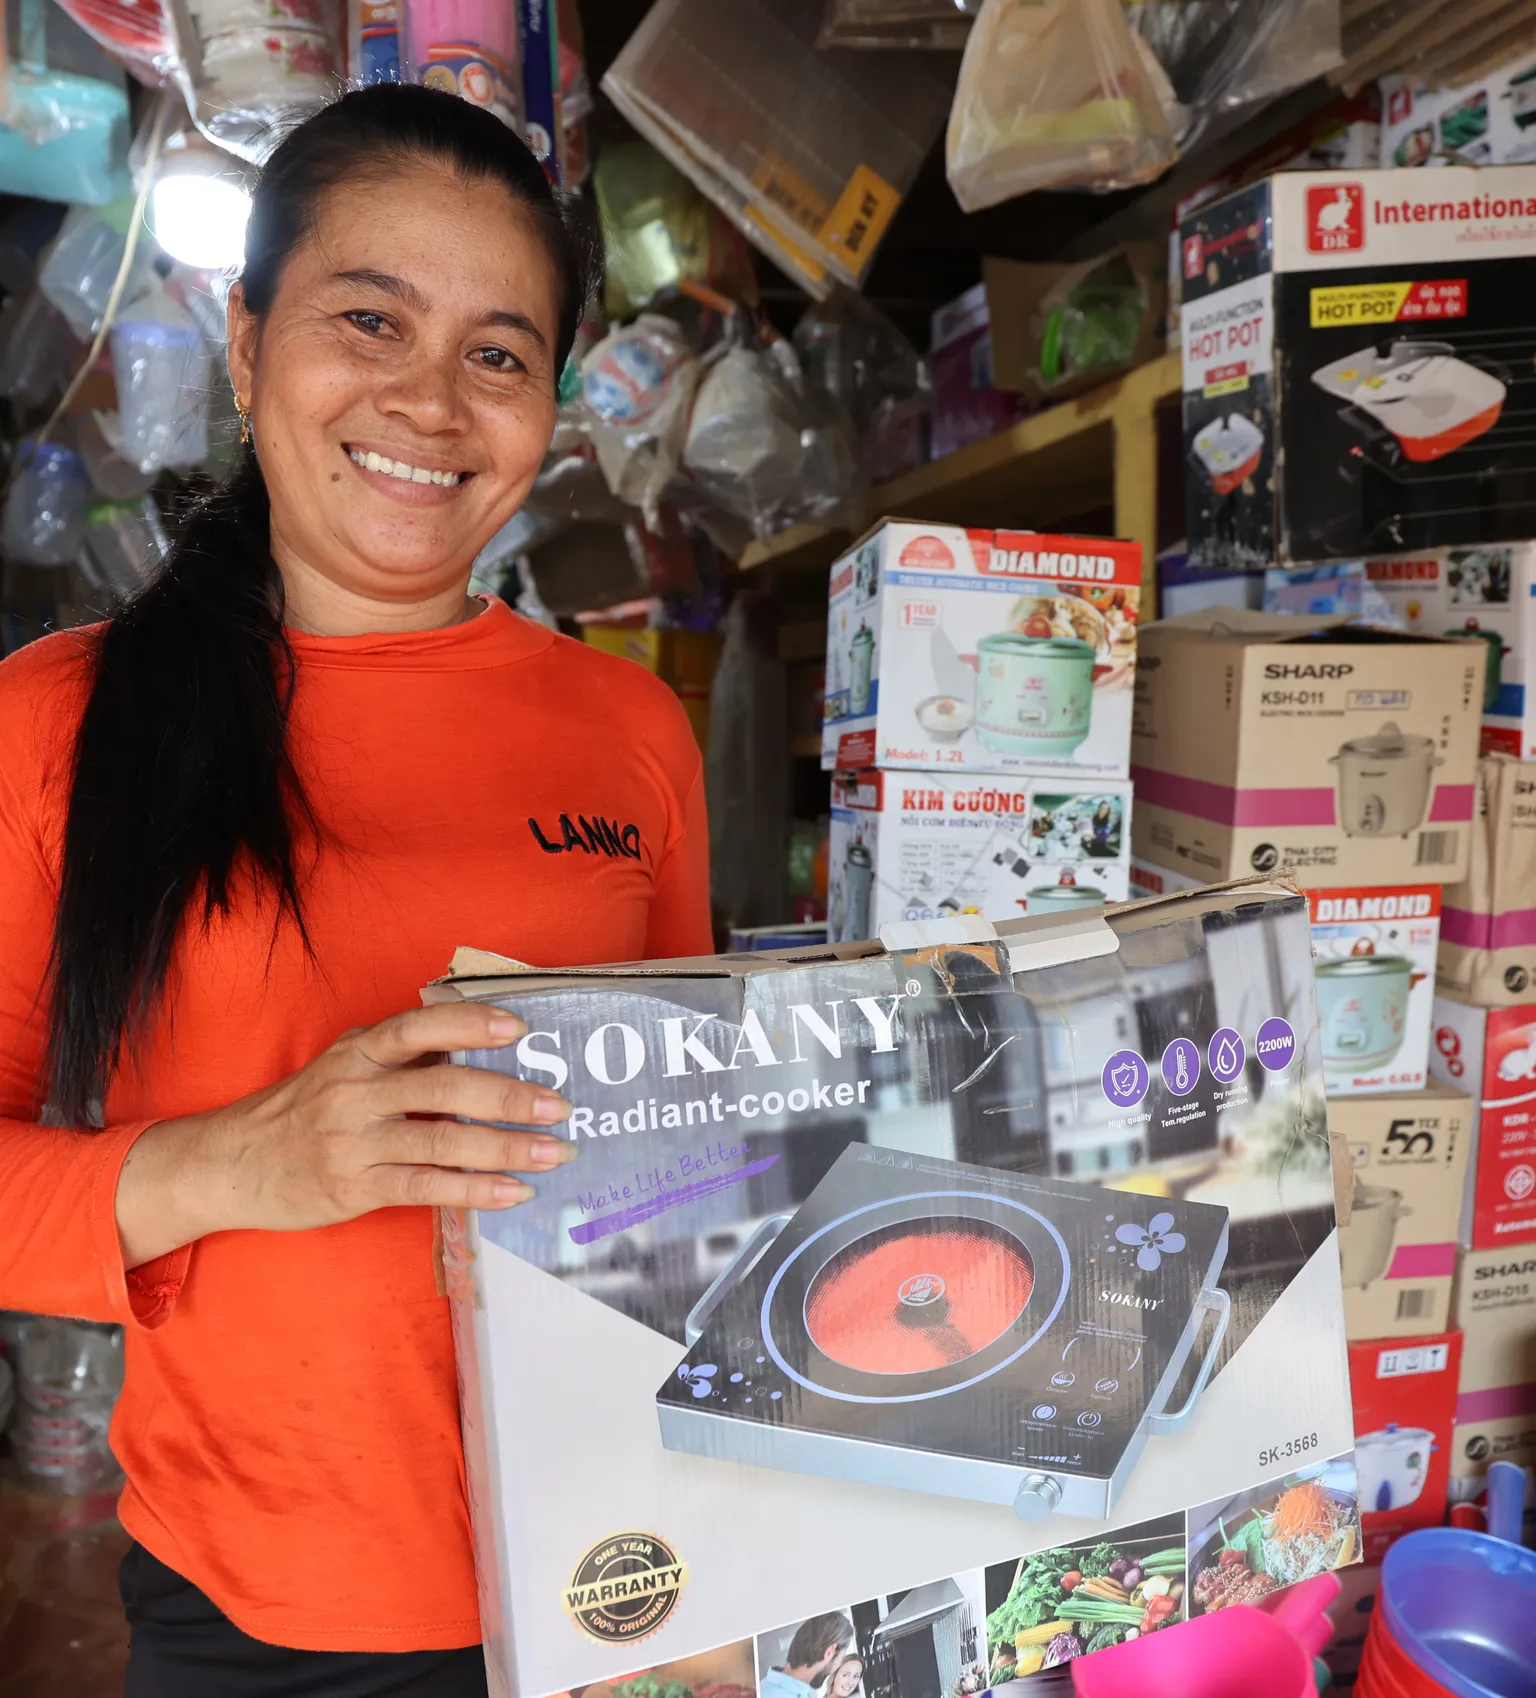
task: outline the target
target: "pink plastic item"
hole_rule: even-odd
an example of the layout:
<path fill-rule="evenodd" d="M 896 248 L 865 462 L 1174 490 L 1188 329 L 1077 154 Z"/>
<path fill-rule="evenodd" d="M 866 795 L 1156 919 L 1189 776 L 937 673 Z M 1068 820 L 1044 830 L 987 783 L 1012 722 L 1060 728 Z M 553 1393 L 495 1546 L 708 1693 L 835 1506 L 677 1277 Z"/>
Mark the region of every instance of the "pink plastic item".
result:
<path fill-rule="evenodd" d="M 1147 1698 L 1148 1694 L 1178 1694 L 1180 1698 L 1315 1698 L 1313 1659 L 1328 1641 L 1331 1629 L 1324 1611 L 1340 1591 L 1338 1578 L 1331 1572 L 1287 1589 L 1270 1610 L 1239 1604 L 1072 1662 L 1071 1666 L 1076 1698 Z"/>

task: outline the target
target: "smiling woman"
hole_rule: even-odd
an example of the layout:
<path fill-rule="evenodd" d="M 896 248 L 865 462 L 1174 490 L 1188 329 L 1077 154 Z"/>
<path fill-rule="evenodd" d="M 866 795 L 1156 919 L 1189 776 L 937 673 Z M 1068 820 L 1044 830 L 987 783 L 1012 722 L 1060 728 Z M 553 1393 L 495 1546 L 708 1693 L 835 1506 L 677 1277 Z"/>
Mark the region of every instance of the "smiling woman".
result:
<path fill-rule="evenodd" d="M 439 1698 L 484 1692 L 448 1311 L 437 1282 L 433 1206 L 512 1207 L 576 1147 L 560 1134 L 569 1106 L 553 1091 L 441 1064 L 440 1052 L 515 1042 L 521 1023 L 480 1005 L 412 1006 L 465 941 L 546 966 L 701 952 L 710 946 L 700 758 L 679 702 L 643 669 L 565 640 L 466 590 L 476 554 L 526 497 L 552 435 L 558 386 L 590 280 L 559 206 L 533 157 L 497 119 L 445 93 L 390 84 L 350 94 L 293 132 L 273 154 L 254 196 L 242 276 L 231 294 L 229 360 L 245 436 L 232 481 L 190 517 L 162 573 L 111 622 L 39 641 L 0 666 L 0 1306 L 123 1323 L 128 1367 L 112 1441 L 125 1470 L 123 1595 L 132 1627 L 128 1698 L 381 1694 Z M 604 830 L 546 835 L 554 820 L 601 821 Z"/>

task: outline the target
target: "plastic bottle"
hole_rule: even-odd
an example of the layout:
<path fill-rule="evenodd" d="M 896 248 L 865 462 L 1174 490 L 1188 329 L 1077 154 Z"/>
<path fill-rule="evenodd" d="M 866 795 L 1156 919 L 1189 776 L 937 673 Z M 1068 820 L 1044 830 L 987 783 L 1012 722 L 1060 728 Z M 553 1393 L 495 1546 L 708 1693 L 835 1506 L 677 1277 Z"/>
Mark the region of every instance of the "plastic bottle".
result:
<path fill-rule="evenodd" d="M 108 1445 L 108 1427 L 123 1378 L 122 1332 L 118 1327 L 71 1320 L 38 1317 L 24 1331 L 18 1353 L 18 1405 L 11 1435 L 20 1482 L 29 1489 L 63 1495 L 100 1490 L 115 1484 L 121 1473 Z"/>

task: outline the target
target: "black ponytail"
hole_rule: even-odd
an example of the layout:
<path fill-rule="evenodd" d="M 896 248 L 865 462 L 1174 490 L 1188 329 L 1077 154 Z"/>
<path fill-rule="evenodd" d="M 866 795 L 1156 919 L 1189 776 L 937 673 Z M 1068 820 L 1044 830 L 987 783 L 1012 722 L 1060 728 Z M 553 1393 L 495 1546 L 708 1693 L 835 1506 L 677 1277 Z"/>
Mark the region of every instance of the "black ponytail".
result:
<path fill-rule="evenodd" d="M 190 917 L 204 924 L 239 901 L 275 898 L 277 924 L 286 918 L 302 932 L 304 856 L 320 847 L 314 816 L 286 743 L 295 661 L 284 633 L 282 581 L 270 551 L 268 498 L 255 453 L 245 446 L 229 482 L 190 514 L 159 573 L 99 632 L 90 692 L 77 737 L 51 967 L 48 1119 L 73 1126 L 100 1125 L 107 1086 L 165 992 L 176 943 Z M 271 306 L 284 262 L 310 231 L 318 200 L 331 188 L 402 165 L 429 159 L 471 178 L 498 181 L 524 207 L 556 268 L 561 297 L 556 373 L 571 348 L 595 269 L 532 154 L 497 118 L 451 95 L 416 86 L 386 84 L 348 94 L 292 131 L 272 154 L 254 194 L 241 281 L 248 310 L 261 318 Z"/>

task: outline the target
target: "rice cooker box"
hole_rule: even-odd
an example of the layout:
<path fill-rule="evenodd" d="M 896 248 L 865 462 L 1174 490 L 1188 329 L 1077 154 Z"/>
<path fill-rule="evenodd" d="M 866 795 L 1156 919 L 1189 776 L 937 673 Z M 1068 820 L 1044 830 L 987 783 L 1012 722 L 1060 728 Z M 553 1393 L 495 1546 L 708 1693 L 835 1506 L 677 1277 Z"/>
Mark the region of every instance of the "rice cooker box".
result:
<path fill-rule="evenodd" d="M 1536 1247 L 1469 1250 L 1459 1256 L 1452 1323 L 1463 1332 L 1463 1351 L 1451 1461 L 1452 1478 L 1466 1479 L 1484 1475 L 1492 1461 L 1505 1460 L 1527 1468 L 1536 1462 Z"/>
<path fill-rule="evenodd" d="M 1308 890 L 1326 1090 L 1331 1101 L 1348 1096 L 1414 1090 L 1426 1082 L 1441 907 L 1441 888 L 1434 885 Z M 1198 887 L 1197 879 L 1132 858 L 1129 876 L 1131 896 L 1138 898 Z"/>
<path fill-rule="evenodd" d="M 1348 1149 L 1354 1182 L 1347 1217 L 1340 1216 L 1339 1241 L 1347 1333 L 1351 1340 L 1403 1338 L 1448 1327 L 1464 1190 L 1473 1135 L 1473 1104 L 1466 1095 L 1437 1083 L 1418 1091 L 1381 1096 L 1328 1099 L 1331 1135 Z"/>
<path fill-rule="evenodd" d="M 510 1048 L 454 1058 L 562 1089 L 576 1160 L 537 1179 L 534 1199 L 506 1212 L 444 1216 L 442 1261 L 459 1347 L 463 1428 L 491 1691 L 535 1698 L 638 1677 L 712 1689 L 818 1683 L 850 1653 L 882 1690 L 954 1698 L 1359 1559 L 1359 1526 L 1336 1224 L 1335 1154 L 1327 1132 L 1306 903 L 1288 885 L 1256 881 L 1157 902 L 996 922 L 973 915 L 884 927 L 882 942 L 685 961 L 547 971 L 468 951 L 427 998 L 479 998 L 516 1011 L 529 1028 Z"/>
<path fill-rule="evenodd" d="M 868 940 L 887 924 L 974 913 L 993 919 L 1088 909 L 1128 896 L 1131 786 L 1115 780 L 1080 786 L 1050 781 L 869 770 L 833 774 L 828 869 L 828 913 L 832 941 Z"/>
<path fill-rule="evenodd" d="M 1365 1563 L 1377 1563 L 1396 1539 L 1416 1528 L 1439 1525 L 1446 1516 L 1452 1434 L 1457 1404 L 1462 1342 L 1460 1332 L 1442 1332 L 1410 1338 L 1351 1342 L 1349 1354 L 1356 1437 L 1356 1457 Z"/>
<path fill-rule="evenodd" d="M 1536 1240 L 1536 1005 L 1483 1010 L 1440 993 L 1434 1003 L 1430 1059 L 1431 1071 L 1442 1081 L 1469 1094 L 1474 1105 L 1472 1146 L 1468 1156 L 1469 1178 L 1464 1190 L 1459 1241 L 1468 1249 L 1491 1250 Z"/>
<path fill-rule="evenodd" d="M 967 529 L 888 519 L 880 521 L 834 565 L 831 576 L 822 755 L 824 768 L 926 769 L 1091 779 L 1127 777 L 1142 556 L 1137 543 L 1030 533 Z"/>
<path fill-rule="evenodd" d="M 1479 763 L 1474 825 L 1467 879 L 1445 891 L 1438 970 L 1439 989 L 1451 996 L 1487 1007 L 1522 1005 L 1536 997 L 1536 801 L 1536 762 L 1487 753 Z"/>
<path fill-rule="evenodd" d="M 1536 534 L 1536 467 L 1525 447 L 1525 422 L 1536 399 L 1536 315 L 1525 271 L 1536 250 L 1536 165 L 1472 170 L 1454 167 L 1433 171 L 1284 172 L 1195 211 L 1181 224 L 1183 405 L 1189 545 L 1195 564 L 1258 567 L 1522 540 Z"/>
<path fill-rule="evenodd" d="M 1446 88 L 1414 87 L 1403 74 L 1380 79 L 1382 109 L 1381 164 L 1394 167 L 1515 164 L 1536 159 L 1536 135 L 1530 127 L 1536 122 L 1536 59 L 1527 51 L 1470 82 Z"/>
<path fill-rule="evenodd" d="M 1136 798 L 1132 853 L 1139 859 L 1209 880 L 1286 868 L 1307 887 L 1368 887 L 1451 882 L 1463 876 L 1468 863 L 1484 661 L 1481 644 L 1235 609 L 1211 609 L 1149 624 L 1143 634 L 1131 752 Z"/>

